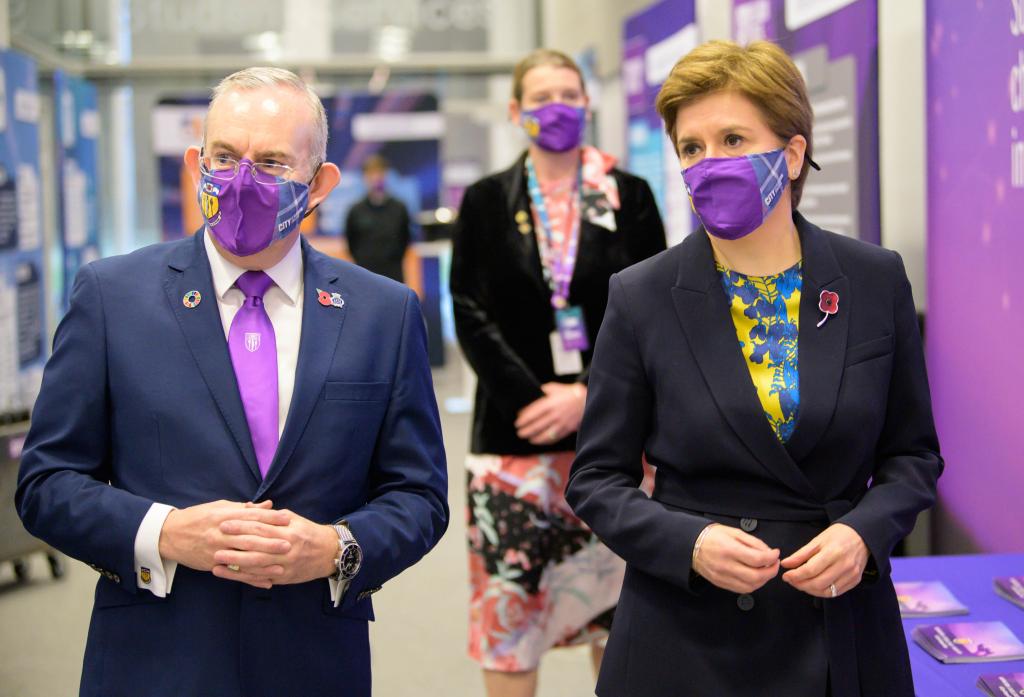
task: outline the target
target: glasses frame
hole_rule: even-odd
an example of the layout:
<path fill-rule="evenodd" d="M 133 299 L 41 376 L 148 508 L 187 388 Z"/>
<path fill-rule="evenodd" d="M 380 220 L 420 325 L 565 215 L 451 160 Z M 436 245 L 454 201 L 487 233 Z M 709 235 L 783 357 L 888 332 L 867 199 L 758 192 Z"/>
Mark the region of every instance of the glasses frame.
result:
<path fill-rule="evenodd" d="M 294 168 L 283 164 L 260 162 L 251 162 L 247 164 L 240 161 L 233 157 L 225 156 L 220 156 L 220 159 L 231 161 L 234 166 L 230 169 L 214 170 L 207 166 L 207 161 L 213 158 L 201 151 L 199 160 L 200 172 L 219 181 L 230 181 L 236 178 L 242 167 L 248 167 L 255 182 L 261 185 L 274 187 L 292 183 L 298 180 L 298 171 Z M 261 166 L 279 168 L 285 173 L 282 175 L 269 175 L 256 169 Z M 266 181 L 260 177 L 274 176 L 274 181 Z M 222 176 L 229 171 L 231 176 Z M 280 176 L 281 182 L 276 178 Z"/>

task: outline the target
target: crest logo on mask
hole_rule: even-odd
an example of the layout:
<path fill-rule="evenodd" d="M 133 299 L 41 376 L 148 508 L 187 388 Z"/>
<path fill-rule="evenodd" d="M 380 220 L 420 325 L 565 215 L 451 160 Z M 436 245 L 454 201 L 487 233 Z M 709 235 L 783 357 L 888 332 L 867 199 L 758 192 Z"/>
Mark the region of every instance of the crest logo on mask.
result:
<path fill-rule="evenodd" d="M 537 138 L 540 132 L 540 124 L 539 119 L 531 116 L 525 116 L 523 119 L 522 125 L 528 137 L 532 139 Z"/>
<path fill-rule="evenodd" d="M 203 213 L 211 225 L 216 225 L 219 220 L 219 188 L 210 182 L 205 182 L 200 193 L 200 202 Z"/>

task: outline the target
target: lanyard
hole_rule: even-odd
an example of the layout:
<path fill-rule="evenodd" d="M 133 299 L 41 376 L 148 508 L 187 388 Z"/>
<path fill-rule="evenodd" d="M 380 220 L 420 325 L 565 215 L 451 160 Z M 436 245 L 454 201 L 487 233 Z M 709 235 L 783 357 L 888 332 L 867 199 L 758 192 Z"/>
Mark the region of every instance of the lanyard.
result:
<path fill-rule="evenodd" d="M 528 191 L 540 224 L 537 233 L 537 238 L 541 259 L 544 278 L 552 292 L 551 305 L 558 310 L 568 306 L 569 289 L 574 272 L 578 255 L 581 210 L 582 168 L 578 168 L 577 181 L 573 194 L 577 203 L 576 214 L 573 218 L 568 241 L 565 240 L 562 230 L 555 230 L 551 223 L 532 161 L 528 156 L 526 162 Z M 555 258 L 555 248 L 560 245 L 563 251 L 561 260 Z"/>

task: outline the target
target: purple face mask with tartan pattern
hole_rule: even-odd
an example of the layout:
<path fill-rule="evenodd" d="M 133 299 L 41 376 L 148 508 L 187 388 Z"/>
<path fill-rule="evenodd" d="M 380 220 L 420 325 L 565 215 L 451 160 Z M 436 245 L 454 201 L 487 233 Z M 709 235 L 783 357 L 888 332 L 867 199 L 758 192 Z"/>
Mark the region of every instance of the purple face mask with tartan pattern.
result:
<path fill-rule="evenodd" d="M 209 172 L 203 172 L 197 193 L 201 210 L 210 232 L 225 250 L 236 256 L 248 256 L 266 249 L 274 242 L 287 236 L 300 224 L 306 213 L 310 186 L 302 182 L 275 177 L 276 183 L 272 185 L 257 182 L 253 177 L 251 160 L 243 159 L 240 163 L 239 170 L 232 179 L 226 181 Z"/>
<path fill-rule="evenodd" d="M 729 158 L 706 158 L 681 172 L 693 207 L 700 221 L 709 233 L 722 239 L 735 240 L 746 236 L 761 226 L 780 199 L 789 179 L 784 148 L 769 152 Z"/>

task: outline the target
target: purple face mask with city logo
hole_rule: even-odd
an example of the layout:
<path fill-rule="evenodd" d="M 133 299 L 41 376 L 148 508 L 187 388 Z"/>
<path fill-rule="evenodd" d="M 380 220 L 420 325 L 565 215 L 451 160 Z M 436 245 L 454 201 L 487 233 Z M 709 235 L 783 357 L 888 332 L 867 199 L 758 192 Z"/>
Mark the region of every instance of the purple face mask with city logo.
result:
<path fill-rule="evenodd" d="M 287 236 L 299 225 L 306 212 L 309 190 L 308 185 L 278 177 L 276 185 L 260 183 L 254 180 L 250 160 L 242 159 L 235 178 L 228 180 L 221 179 L 208 172 L 203 172 L 198 191 L 198 197 L 201 210 L 210 232 L 224 249 L 235 256 L 248 256 L 266 249 L 274 242 Z"/>
<path fill-rule="evenodd" d="M 789 179 L 784 148 L 769 152 L 729 158 L 706 158 L 681 172 L 696 215 L 710 234 L 726 240 L 734 240 L 744 237 L 760 227 L 779 201 Z"/>
<path fill-rule="evenodd" d="M 559 103 L 550 103 L 536 109 L 522 112 L 520 123 L 529 138 L 541 148 L 553 152 L 565 152 L 579 146 L 581 142 L 586 119 L 586 110 L 581 107 L 575 107 Z"/>

